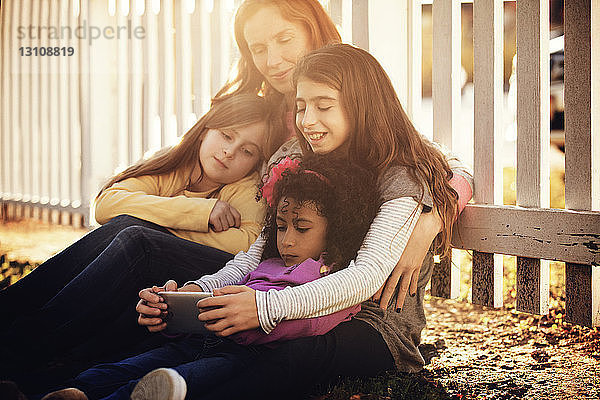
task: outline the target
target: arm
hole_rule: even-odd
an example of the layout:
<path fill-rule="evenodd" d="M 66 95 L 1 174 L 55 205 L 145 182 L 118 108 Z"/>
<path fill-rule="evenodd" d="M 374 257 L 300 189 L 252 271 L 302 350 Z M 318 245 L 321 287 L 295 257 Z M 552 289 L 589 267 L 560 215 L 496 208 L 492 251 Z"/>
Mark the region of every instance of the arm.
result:
<path fill-rule="evenodd" d="M 127 179 L 117 183 L 108 188 L 97 198 L 95 206 L 95 217 L 100 224 L 104 224 L 114 217 L 122 214 L 126 214 L 155 223 L 168 228 L 208 232 L 209 228 L 208 223 L 210 214 L 218 199 L 191 198 L 181 195 L 171 197 L 169 191 L 173 191 L 174 181 L 177 181 L 174 173 L 164 176 L 145 176 Z"/>
<path fill-rule="evenodd" d="M 359 303 L 371 297 L 385 281 L 400 258 L 421 211 L 414 198 L 399 198 L 387 202 L 382 205 L 367 234 L 355 262 L 346 268 L 317 280 L 299 286 L 278 291 L 256 292 L 256 300 L 259 324 L 267 334 L 272 331 L 278 323 L 284 320 L 315 317 L 332 313 Z"/>
<path fill-rule="evenodd" d="M 407 245 L 404 253 L 385 284 L 381 287 L 373 297 L 373 301 L 378 302 L 383 309 L 387 308 L 399 282 L 399 290 L 396 302 L 396 309 L 402 308 L 407 293 L 416 293 L 420 269 L 431 244 L 441 229 L 442 224 L 441 219 L 435 210 L 430 213 L 425 213 L 421 215 Z M 458 208 L 460 214 L 473 195 L 473 178 L 471 170 L 457 157 L 450 152 L 444 147 L 434 142 L 429 142 L 444 155 L 453 173 L 453 177 L 449 181 L 450 186 L 458 193 Z M 429 140 L 423 136 L 423 140 Z"/>
<path fill-rule="evenodd" d="M 256 268 L 260 262 L 265 242 L 265 238 L 260 234 L 257 239 L 249 248 L 247 252 L 241 251 L 221 269 L 214 274 L 203 276 L 195 281 L 186 282 L 186 285 L 192 283 L 201 287 L 203 291 L 209 291 L 229 285 L 233 285 L 239 283 L 243 277 Z"/>

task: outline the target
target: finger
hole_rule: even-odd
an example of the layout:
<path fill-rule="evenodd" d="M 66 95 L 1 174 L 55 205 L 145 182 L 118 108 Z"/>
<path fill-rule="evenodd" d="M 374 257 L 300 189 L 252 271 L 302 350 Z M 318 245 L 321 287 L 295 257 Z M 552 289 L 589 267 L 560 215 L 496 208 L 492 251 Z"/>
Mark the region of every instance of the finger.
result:
<path fill-rule="evenodd" d="M 220 307 L 220 308 L 205 310 L 207 309 L 200 309 L 200 311 L 198 315 L 198 319 L 201 321 L 208 322 L 210 321 L 217 320 L 225 318 L 229 315 L 226 309 L 225 311 L 224 308 Z"/>
<path fill-rule="evenodd" d="M 412 297 L 416 294 L 418 281 L 420 273 L 420 267 L 413 272 L 411 282 L 410 281 L 409 293 Z"/>
<path fill-rule="evenodd" d="M 234 227 L 239 228 L 241 225 L 241 215 L 238 211 L 238 210 L 232 207 L 230 209 L 232 214 L 234 218 Z"/>
<path fill-rule="evenodd" d="M 232 325 L 231 322 L 225 319 L 222 319 L 217 321 L 211 322 L 207 322 L 205 325 L 206 328 L 211 331 L 216 333 L 217 334 L 221 332 L 226 329 L 231 328 Z"/>
<path fill-rule="evenodd" d="M 177 291 L 178 286 L 176 281 L 172 280 L 168 280 L 165 284 L 164 287 L 164 291 Z"/>
<path fill-rule="evenodd" d="M 384 288 L 387 282 L 387 279 L 384 283 L 371 298 L 372 301 L 377 303 L 379 302 Z"/>
<path fill-rule="evenodd" d="M 405 273 L 406 274 L 403 274 L 401 279 L 396 304 L 396 311 L 398 311 L 402 309 L 408 289 L 410 284 L 410 280 L 409 275 Z"/>
<path fill-rule="evenodd" d="M 243 330 L 243 329 L 240 328 L 236 326 L 232 326 L 221 331 L 221 332 L 216 333 L 214 334 L 218 336 L 225 337 L 234 334 Z"/>
<path fill-rule="evenodd" d="M 152 326 L 159 325 L 164 322 L 161 318 L 150 318 L 141 314 L 140 314 L 138 318 L 138 324 L 144 326 Z"/>
<path fill-rule="evenodd" d="M 227 225 L 225 225 L 229 228 L 235 226 L 235 220 L 234 216 L 231 212 L 231 210 L 228 210 L 228 211 L 225 215 L 227 221 Z"/>
<path fill-rule="evenodd" d="M 149 326 L 147 327 L 148 331 L 155 333 L 163 330 L 166 328 L 167 324 L 163 322 L 161 324 L 153 326 Z"/>
<path fill-rule="evenodd" d="M 151 316 L 156 316 L 161 314 L 163 310 L 166 310 L 167 306 L 166 304 L 162 303 L 158 303 L 151 305 L 148 304 L 141 301 L 140 301 L 136 307 L 136 311 L 141 314 L 143 314 Z"/>
<path fill-rule="evenodd" d="M 394 294 L 399 280 L 402 275 L 403 269 L 398 265 L 397 265 L 391 275 L 388 279 L 385 285 L 379 304 L 381 309 L 387 309 Z"/>
<path fill-rule="evenodd" d="M 217 217 L 213 219 L 212 223 L 213 231 L 217 232 L 221 232 L 222 230 L 222 225 L 219 217 Z"/>
<path fill-rule="evenodd" d="M 248 291 L 248 287 L 241 285 L 228 285 L 230 286 L 226 286 L 214 290 L 214 294 L 220 296 L 228 294 L 235 294 L 244 292 Z"/>
<path fill-rule="evenodd" d="M 155 293 L 154 294 L 151 290 L 145 289 L 141 291 L 140 291 L 139 295 L 140 299 L 145 301 L 148 303 L 159 303 L 163 301 L 163 299 Z"/>

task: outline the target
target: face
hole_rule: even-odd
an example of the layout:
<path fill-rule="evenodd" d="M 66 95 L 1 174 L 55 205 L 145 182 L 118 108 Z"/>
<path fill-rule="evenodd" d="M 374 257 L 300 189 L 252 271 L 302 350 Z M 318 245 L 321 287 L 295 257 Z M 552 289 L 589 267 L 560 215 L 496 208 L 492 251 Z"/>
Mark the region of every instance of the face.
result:
<path fill-rule="evenodd" d="M 312 203 L 298 204 L 294 199 L 284 197 L 279 203 L 277 210 L 277 215 L 276 219 L 277 227 L 277 247 L 279 252 L 287 267 L 298 264 L 310 258 L 318 260 L 320 256 L 325 250 L 327 222 L 326 218 L 318 214 L 315 205 Z"/>
<path fill-rule="evenodd" d="M 286 20 L 276 6 L 268 6 L 261 9 L 250 18 L 249 18 L 244 27 L 244 37 L 250 50 L 254 64 L 258 70 L 276 91 L 285 94 L 293 94 L 292 77 L 296 63 L 306 53 L 311 50 L 309 32 L 300 24 Z"/>
<path fill-rule="evenodd" d="M 346 143 L 350 136 L 351 126 L 341 103 L 340 91 L 336 90 L 325 84 L 319 83 L 306 79 L 300 79 L 297 84 L 296 101 L 296 124 L 309 144 L 314 153 L 321 154 L 327 154 L 339 148 Z"/>
<path fill-rule="evenodd" d="M 201 143 L 199 154 L 200 163 L 203 170 L 202 184 L 205 189 L 235 182 L 249 174 L 255 167 L 257 163 L 261 158 L 263 138 L 266 127 L 265 122 L 261 122 L 237 128 L 227 129 L 208 129 Z"/>

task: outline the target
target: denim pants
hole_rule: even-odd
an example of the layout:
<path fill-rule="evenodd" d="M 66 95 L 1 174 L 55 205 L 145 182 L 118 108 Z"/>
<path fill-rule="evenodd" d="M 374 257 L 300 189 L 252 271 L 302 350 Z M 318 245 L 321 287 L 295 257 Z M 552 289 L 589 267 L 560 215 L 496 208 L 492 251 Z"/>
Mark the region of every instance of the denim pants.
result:
<path fill-rule="evenodd" d="M 105 250 L 119 232 L 128 227 L 135 226 L 145 227 L 169 234 L 168 230 L 156 224 L 127 215 L 121 215 L 112 219 L 107 223 L 91 231 L 76 242 L 52 257 L 37 267 L 32 272 L 4 290 L 0 290 L 0 313 L 3 322 L 1 330 L 6 330 L 17 317 L 37 311 L 51 299 Z"/>
<path fill-rule="evenodd" d="M 108 399 L 129 399 L 131 392 L 141 377 L 157 368 L 173 368 L 185 379 L 187 386 L 187 398 L 193 399 L 210 388 L 223 384 L 237 372 L 246 367 L 248 363 L 258 355 L 259 347 L 239 345 L 230 340 L 218 338 L 214 336 L 194 335 L 186 338 L 172 342 L 160 347 L 116 363 L 100 364 L 81 373 L 74 380 L 67 382 L 66 386 L 76 387 L 85 392 L 90 400 L 103 398 Z"/>
<path fill-rule="evenodd" d="M 21 313 L 0 332 L 0 356 L 3 360 L 3 376 L 8 371 L 22 377 L 18 371 L 27 371 L 68 352 L 71 358 L 95 363 L 105 359 L 122 359 L 124 354 L 132 354 L 134 345 L 151 337 L 146 329 L 138 326 L 135 308 L 140 290 L 153 285 L 160 285 L 171 278 L 181 284 L 218 270 L 233 256 L 225 252 L 177 237 L 157 225 L 127 216 L 122 216 L 97 229 L 39 267 L 21 281 L 0 293 L 0 309 L 16 306 Z M 119 358 L 107 356 L 118 353 Z M 28 302 L 28 295 L 34 299 Z"/>
<path fill-rule="evenodd" d="M 394 360 L 381 334 L 367 323 L 356 318 L 339 325 L 325 335 L 301 338 L 282 343 L 273 349 L 266 350 L 246 368 L 227 382 L 201 394 L 197 399 L 261 399 L 304 399 L 315 386 L 329 383 L 341 376 L 354 377 L 363 377 L 374 376 L 387 370 L 393 370 L 395 366 Z"/>

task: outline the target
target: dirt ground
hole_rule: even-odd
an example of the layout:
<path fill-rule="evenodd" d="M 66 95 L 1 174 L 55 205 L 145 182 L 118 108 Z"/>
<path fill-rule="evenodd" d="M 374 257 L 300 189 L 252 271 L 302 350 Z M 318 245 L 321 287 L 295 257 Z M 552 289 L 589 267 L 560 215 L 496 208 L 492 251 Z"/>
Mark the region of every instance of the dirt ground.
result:
<path fill-rule="evenodd" d="M 425 376 L 434 386 L 442 386 L 451 399 L 520 399 L 524 398 L 545 399 L 600 399 L 600 330 L 573 326 L 563 321 L 564 303 L 560 291 L 554 291 L 550 315 L 541 317 L 516 312 L 509 300 L 501 310 L 489 309 L 462 301 L 447 300 L 429 297 L 426 304 L 428 325 L 423 334 L 423 351 L 430 361 L 426 367 Z M 87 231 L 64 226 L 54 226 L 31 220 L 18 223 L 13 222 L 0 224 L 0 262 L 1 266 L 0 287 L 4 287 L 50 256 L 81 237 Z"/>

